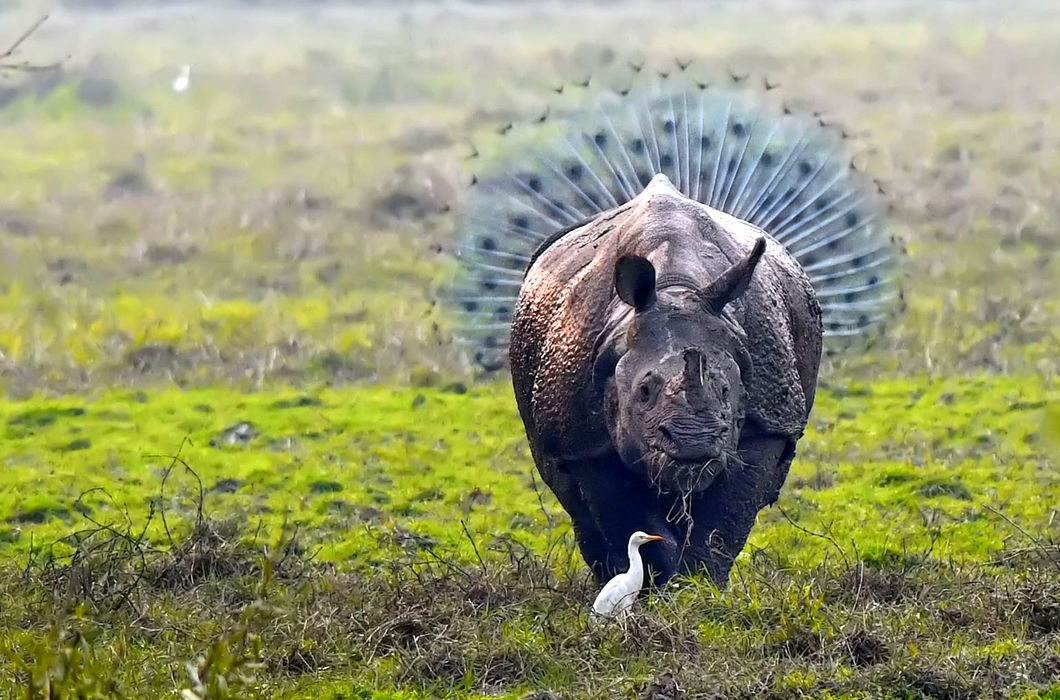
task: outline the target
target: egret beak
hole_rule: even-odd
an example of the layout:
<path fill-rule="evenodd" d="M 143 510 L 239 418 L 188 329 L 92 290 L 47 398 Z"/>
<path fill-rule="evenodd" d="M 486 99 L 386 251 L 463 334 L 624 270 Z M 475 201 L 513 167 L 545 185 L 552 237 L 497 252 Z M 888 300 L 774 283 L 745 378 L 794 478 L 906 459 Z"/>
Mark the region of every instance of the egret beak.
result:
<path fill-rule="evenodd" d="M 661 541 L 664 539 L 662 536 L 654 535 L 648 535 L 646 538 L 647 541 Z"/>

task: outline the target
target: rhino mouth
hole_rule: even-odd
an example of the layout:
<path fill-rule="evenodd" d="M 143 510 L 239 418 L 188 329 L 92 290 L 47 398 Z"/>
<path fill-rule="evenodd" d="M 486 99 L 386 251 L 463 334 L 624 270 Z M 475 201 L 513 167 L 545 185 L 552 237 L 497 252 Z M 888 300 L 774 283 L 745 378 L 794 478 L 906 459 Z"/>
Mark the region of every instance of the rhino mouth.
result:
<path fill-rule="evenodd" d="M 691 493 L 703 491 L 710 487 L 718 476 L 727 467 L 728 459 L 724 452 L 717 457 L 704 460 L 678 460 L 660 451 L 649 462 L 649 480 L 662 492 L 666 493 L 670 492 Z"/>

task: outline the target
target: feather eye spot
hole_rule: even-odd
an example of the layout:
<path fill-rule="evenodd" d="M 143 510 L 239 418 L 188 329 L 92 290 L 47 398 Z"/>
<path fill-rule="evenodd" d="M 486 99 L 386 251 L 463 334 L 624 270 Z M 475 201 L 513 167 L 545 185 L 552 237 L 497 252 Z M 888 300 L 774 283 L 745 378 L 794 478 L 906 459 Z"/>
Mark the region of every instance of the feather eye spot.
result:
<path fill-rule="evenodd" d="M 584 169 L 579 163 L 570 163 L 566 169 L 567 175 L 574 181 L 580 180 L 584 174 Z"/>
<path fill-rule="evenodd" d="M 852 211 L 846 214 L 845 221 L 846 225 L 851 228 L 856 226 L 859 224 L 860 218 L 857 213 Z"/>
<path fill-rule="evenodd" d="M 641 186 L 646 186 L 650 181 L 652 176 L 649 172 L 642 170 L 636 172 L 636 174 Z"/>
<path fill-rule="evenodd" d="M 668 119 L 663 122 L 663 128 L 666 133 L 671 134 L 675 133 L 676 129 L 676 125 L 673 119 Z"/>
<path fill-rule="evenodd" d="M 602 132 L 599 132 L 594 135 L 593 140 L 596 145 L 602 147 L 606 146 L 607 142 L 607 138 L 606 134 Z"/>
<path fill-rule="evenodd" d="M 743 137 L 747 132 L 746 126 L 741 122 L 734 122 L 732 125 L 732 132 L 735 136 L 739 137 Z"/>
<path fill-rule="evenodd" d="M 466 311 L 471 312 L 475 312 L 478 308 L 478 303 L 473 300 L 468 300 L 463 303 L 463 307 Z"/>
<path fill-rule="evenodd" d="M 731 175 L 736 169 L 737 162 L 735 158 L 730 158 L 727 164 L 727 173 Z"/>
<path fill-rule="evenodd" d="M 480 240 L 480 248 L 485 251 L 494 251 L 497 249 L 497 245 L 496 240 L 491 237 L 486 237 Z"/>
<path fill-rule="evenodd" d="M 709 151 L 712 146 L 712 140 L 710 136 L 703 135 L 700 140 L 700 147 L 702 151 Z"/>
<path fill-rule="evenodd" d="M 822 196 L 816 201 L 814 206 L 817 211 L 822 211 L 826 209 L 831 204 L 830 200 L 826 197 Z"/>
<path fill-rule="evenodd" d="M 638 138 L 633 140 L 630 144 L 630 149 L 633 153 L 638 154 L 643 154 L 645 151 L 645 144 L 644 139 Z"/>
<path fill-rule="evenodd" d="M 507 316 L 510 312 L 510 307 L 503 305 L 496 307 L 494 312 L 495 316 L 502 317 Z"/>
<path fill-rule="evenodd" d="M 858 318 L 858 324 L 860 328 L 866 328 L 869 324 L 869 317 L 865 314 L 861 314 Z"/>
<path fill-rule="evenodd" d="M 529 226 L 529 221 L 527 217 L 519 215 L 520 216 L 515 216 L 510 219 L 510 223 L 514 228 L 523 229 L 527 229 Z"/>
<path fill-rule="evenodd" d="M 799 173 L 803 175 L 809 175 L 812 171 L 813 167 L 812 162 L 805 160 L 799 162 L 798 167 Z"/>
<path fill-rule="evenodd" d="M 668 168 L 672 167 L 673 163 L 673 159 L 672 155 L 668 154 L 663 154 L 660 158 L 660 164 L 662 168 Z"/>
<path fill-rule="evenodd" d="M 773 153 L 767 152 L 762 155 L 760 159 L 760 163 L 765 167 L 773 167 L 775 160 Z"/>
<path fill-rule="evenodd" d="M 542 183 L 540 178 L 536 176 L 532 176 L 527 179 L 527 184 L 530 189 L 535 192 L 540 193 L 542 188 Z"/>
<path fill-rule="evenodd" d="M 869 286 L 876 286 L 878 285 L 880 281 L 878 276 L 874 275 L 869 278 L 868 283 Z"/>
<path fill-rule="evenodd" d="M 496 281 L 491 279 L 484 279 L 481 283 L 482 289 L 486 291 L 492 291 L 496 290 L 498 285 Z"/>
<path fill-rule="evenodd" d="M 491 335 L 484 338 L 484 344 L 486 348 L 495 348 L 499 346 L 498 340 L 495 336 Z"/>
<path fill-rule="evenodd" d="M 844 300 L 849 303 L 856 301 L 857 297 L 856 293 L 852 292 L 847 292 L 844 296 Z"/>

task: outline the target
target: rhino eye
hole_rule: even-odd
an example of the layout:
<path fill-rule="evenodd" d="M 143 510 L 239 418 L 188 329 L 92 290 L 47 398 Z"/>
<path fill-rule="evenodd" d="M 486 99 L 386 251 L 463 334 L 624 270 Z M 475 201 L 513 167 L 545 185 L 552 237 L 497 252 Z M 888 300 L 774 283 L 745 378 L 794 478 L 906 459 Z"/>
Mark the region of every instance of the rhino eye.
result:
<path fill-rule="evenodd" d="M 723 399 L 728 399 L 729 393 L 729 388 L 727 384 L 723 384 L 721 388 L 721 395 Z"/>
<path fill-rule="evenodd" d="M 651 373 L 642 380 L 637 387 L 634 394 L 635 401 L 643 406 L 649 404 L 654 400 L 659 384 L 659 379 L 658 375 Z"/>

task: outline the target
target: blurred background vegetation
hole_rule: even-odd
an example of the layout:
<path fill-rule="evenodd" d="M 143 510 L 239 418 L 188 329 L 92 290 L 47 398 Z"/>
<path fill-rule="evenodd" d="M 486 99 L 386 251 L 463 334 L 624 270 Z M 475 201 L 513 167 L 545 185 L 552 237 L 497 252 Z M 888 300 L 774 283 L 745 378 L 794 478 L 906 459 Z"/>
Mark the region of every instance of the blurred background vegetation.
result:
<path fill-rule="evenodd" d="M 444 309 L 433 305 L 446 275 L 472 144 L 506 121 L 528 121 L 539 114 L 550 87 L 632 54 L 694 57 L 702 65 L 768 74 L 788 94 L 857 134 L 858 163 L 886 185 L 893 232 L 909 244 L 904 286 L 909 307 L 861 367 L 926 373 L 1027 371 L 1055 378 L 1058 317 L 1056 240 L 1058 155 L 1058 9 L 1049 3 L 757 3 L 588 5 L 423 3 L 403 5 L 218 3 L 208 11 L 192 6 L 131 2 L 106 12 L 91 2 L 58 7 L 21 53 L 44 63 L 69 55 L 59 70 L 6 76 L 0 84 L 0 383 L 15 396 L 37 389 L 80 391 L 114 383 L 241 384 L 314 380 L 426 382 L 468 377 L 468 367 L 450 342 Z M 12 37 L 38 15 L 30 3 L 4 15 L 5 34 Z M 190 88 L 179 95 L 170 88 L 183 63 L 191 66 Z"/>

